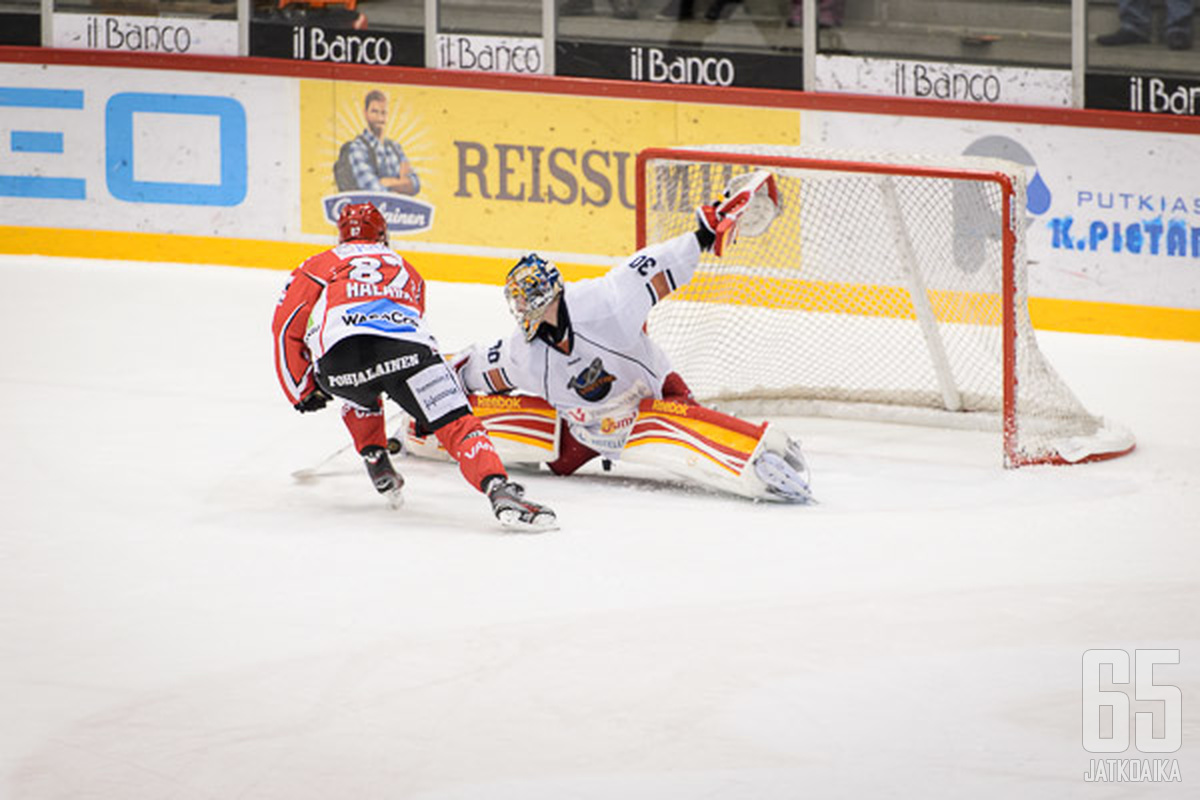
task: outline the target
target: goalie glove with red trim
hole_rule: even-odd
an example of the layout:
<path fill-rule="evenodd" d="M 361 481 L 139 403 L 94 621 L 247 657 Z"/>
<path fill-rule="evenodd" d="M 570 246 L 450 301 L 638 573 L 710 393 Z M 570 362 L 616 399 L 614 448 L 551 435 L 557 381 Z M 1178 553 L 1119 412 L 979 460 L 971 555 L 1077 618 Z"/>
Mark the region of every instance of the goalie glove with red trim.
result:
<path fill-rule="evenodd" d="M 699 227 L 712 236 L 711 251 L 722 257 L 726 241 L 736 243 L 739 235 L 754 237 L 764 233 L 779 214 L 781 207 L 777 185 L 773 174 L 764 169 L 734 177 L 724 192 L 723 199 L 711 205 L 699 206 L 696 210 Z"/>

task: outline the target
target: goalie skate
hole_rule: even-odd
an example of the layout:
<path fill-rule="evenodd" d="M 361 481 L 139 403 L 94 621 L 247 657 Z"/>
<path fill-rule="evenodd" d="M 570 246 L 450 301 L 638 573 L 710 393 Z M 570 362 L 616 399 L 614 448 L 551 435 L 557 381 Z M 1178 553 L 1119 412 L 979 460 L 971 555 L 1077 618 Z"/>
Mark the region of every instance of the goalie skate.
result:
<path fill-rule="evenodd" d="M 392 508 L 400 508 L 403 504 L 402 489 L 405 481 L 395 470 L 389 458 L 387 449 L 380 447 L 369 447 L 364 449 L 362 456 L 369 476 L 375 488 L 388 502 Z"/>
<path fill-rule="evenodd" d="M 785 502 L 807 504 L 814 502 L 805 471 L 798 470 L 790 456 L 768 451 L 761 454 L 754 464 L 755 475 L 763 482 L 769 492 Z"/>
<path fill-rule="evenodd" d="M 524 488 L 520 485 L 495 476 L 486 487 L 486 493 L 491 503 L 493 512 L 503 527 L 507 529 L 531 532 L 538 532 L 551 529 L 556 527 L 556 515 L 551 509 L 524 499 Z"/>

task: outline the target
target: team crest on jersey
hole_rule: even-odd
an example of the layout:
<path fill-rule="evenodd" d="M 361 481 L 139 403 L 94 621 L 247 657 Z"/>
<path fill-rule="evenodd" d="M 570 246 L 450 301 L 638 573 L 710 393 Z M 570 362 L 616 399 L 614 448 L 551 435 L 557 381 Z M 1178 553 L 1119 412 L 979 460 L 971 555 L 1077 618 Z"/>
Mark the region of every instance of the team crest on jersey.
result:
<path fill-rule="evenodd" d="M 605 371 L 601 358 L 596 357 L 585 370 L 577 375 L 568 382 L 567 388 L 573 390 L 583 399 L 590 402 L 598 402 L 603 399 L 609 394 L 616 377 Z"/>

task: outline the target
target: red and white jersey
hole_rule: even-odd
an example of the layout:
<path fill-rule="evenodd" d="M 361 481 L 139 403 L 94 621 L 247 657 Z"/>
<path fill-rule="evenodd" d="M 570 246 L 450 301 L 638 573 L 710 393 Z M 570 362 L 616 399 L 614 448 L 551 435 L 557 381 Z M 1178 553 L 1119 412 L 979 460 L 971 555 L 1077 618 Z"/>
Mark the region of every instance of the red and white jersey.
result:
<path fill-rule="evenodd" d="M 563 294 L 572 332 L 560 349 L 537 337 L 528 342 L 519 326 L 508 336 L 485 350 L 476 346 L 459 372 L 467 391 L 490 394 L 513 391 L 542 397 L 558 410 L 580 442 L 613 457 L 621 450 L 642 398 L 662 398 L 662 383 L 672 368 L 666 355 L 643 331 L 651 307 L 692 278 L 701 252 L 696 235 L 689 233 L 647 247 L 624 260 L 603 276 L 566 284 Z"/>
<path fill-rule="evenodd" d="M 292 272 L 274 315 L 273 328 L 277 374 L 284 391 L 294 405 L 315 388 L 314 371 L 316 361 L 335 344 L 345 338 L 357 335 L 372 335 L 418 342 L 436 349 L 436 341 L 424 324 L 425 296 L 424 280 L 409 262 L 383 244 L 345 243 L 310 258 Z"/>

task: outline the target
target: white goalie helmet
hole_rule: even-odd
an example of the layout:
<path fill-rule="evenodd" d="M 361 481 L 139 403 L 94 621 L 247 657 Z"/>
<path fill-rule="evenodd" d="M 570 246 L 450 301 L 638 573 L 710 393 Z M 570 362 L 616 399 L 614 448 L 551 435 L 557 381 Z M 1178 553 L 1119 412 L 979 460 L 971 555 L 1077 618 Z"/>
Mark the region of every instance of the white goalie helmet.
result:
<path fill-rule="evenodd" d="M 560 273 L 553 263 L 533 253 L 528 253 L 508 273 L 505 284 L 505 296 L 511 312 L 521 326 L 527 342 L 534 338 L 550 304 L 562 294 L 563 285 Z"/>

